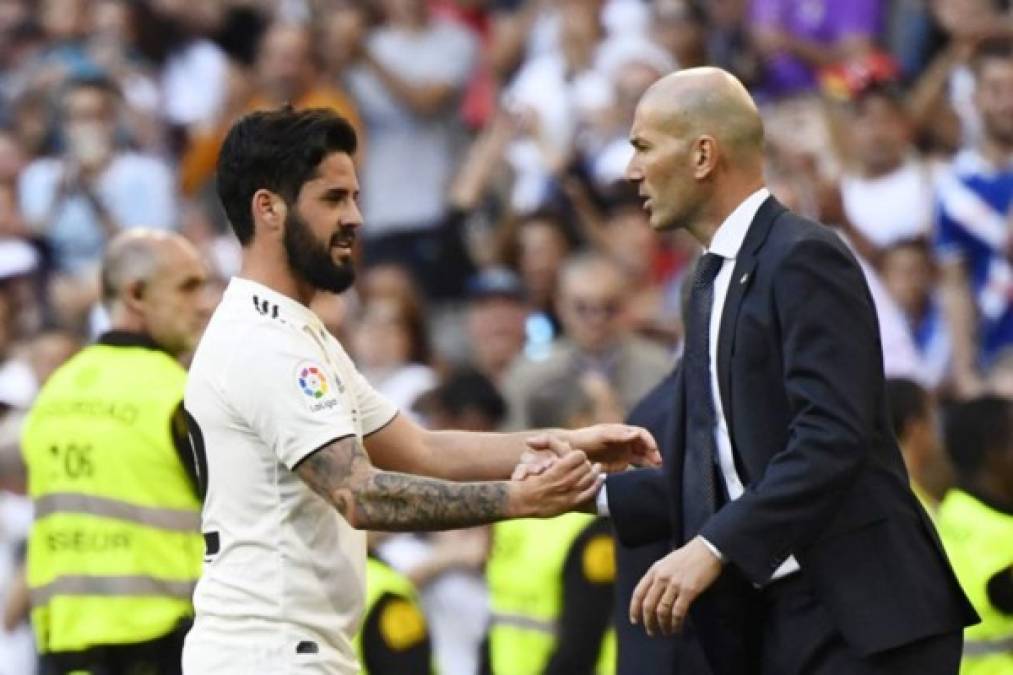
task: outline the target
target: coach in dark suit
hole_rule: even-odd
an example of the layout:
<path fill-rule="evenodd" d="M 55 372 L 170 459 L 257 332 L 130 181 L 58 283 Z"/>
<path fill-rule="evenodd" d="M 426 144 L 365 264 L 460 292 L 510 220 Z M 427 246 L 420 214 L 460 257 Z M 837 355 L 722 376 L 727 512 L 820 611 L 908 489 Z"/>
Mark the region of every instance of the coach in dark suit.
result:
<path fill-rule="evenodd" d="M 628 609 L 635 587 L 654 562 L 673 549 L 673 540 L 666 539 L 635 546 L 627 546 L 618 541 L 616 546 L 615 625 L 618 649 L 617 675 L 711 675 L 695 633 L 694 627 L 689 620 L 678 640 L 657 635 L 649 636 L 641 625 L 632 624 L 628 619 Z M 628 424 L 646 428 L 656 439 L 663 458 L 667 461 L 673 452 L 674 439 L 672 431 L 677 406 L 676 397 L 682 393 L 674 384 L 678 371 L 674 371 L 667 376 L 635 406 L 626 420 Z"/>
<path fill-rule="evenodd" d="M 635 150 L 627 176 L 640 185 L 655 230 L 687 229 L 705 248 L 692 281 L 685 353 L 672 385 L 678 392 L 671 433 L 673 452 L 662 470 L 643 470 L 609 477 L 597 506 L 611 515 L 622 542 L 631 545 L 674 539 L 683 545 L 656 562 L 636 587 L 630 608 L 631 620 L 643 623 L 649 633 L 679 631 L 690 607 L 711 667 L 717 675 L 887 674 L 950 675 L 958 673 L 962 627 L 977 619 L 954 577 L 929 520 L 914 497 L 888 419 L 877 316 L 861 270 L 832 230 L 789 213 L 763 186 L 763 128 L 756 107 L 741 83 L 723 70 L 702 68 L 680 71 L 655 83 L 639 104 L 630 138 Z"/>

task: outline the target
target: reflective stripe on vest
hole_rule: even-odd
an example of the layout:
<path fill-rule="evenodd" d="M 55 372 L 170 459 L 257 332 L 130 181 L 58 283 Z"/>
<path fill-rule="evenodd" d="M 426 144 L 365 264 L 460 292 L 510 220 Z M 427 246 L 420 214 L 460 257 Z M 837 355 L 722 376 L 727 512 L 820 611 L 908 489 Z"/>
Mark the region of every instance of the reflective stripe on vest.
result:
<path fill-rule="evenodd" d="M 500 612 L 493 612 L 490 618 L 492 626 L 509 626 L 544 633 L 555 639 L 558 630 L 558 626 L 556 622 L 540 620 L 532 617 L 516 614 L 512 614 Z"/>
<path fill-rule="evenodd" d="M 71 493 L 51 493 L 40 497 L 34 501 L 36 519 L 56 513 L 76 513 L 113 518 L 165 530 L 192 533 L 200 528 L 200 514 L 191 510 L 145 507 L 114 499 L 90 495 Z"/>
<path fill-rule="evenodd" d="M 173 581 L 143 576 L 95 576 L 76 575 L 61 577 L 50 583 L 30 590 L 31 603 L 36 606 L 47 604 L 54 596 L 116 596 L 120 597 L 155 596 L 165 596 L 186 599 L 191 597 L 194 587 L 194 581 Z"/>
<path fill-rule="evenodd" d="M 489 637 L 489 651 L 491 670 L 498 675 L 527 675 L 543 672 L 551 657 L 558 637 L 558 621 L 562 606 L 563 567 L 574 542 L 596 519 L 590 515 L 573 513 L 550 519 L 531 519 L 500 522 L 494 525 L 492 548 L 486 570 L 490 594 L 491 618 Z M 615 673 L 614 632 L 609 628 L 598 647 L 599 658 L 595 673 Z"/>
<path fill-rule="evenodd" d="M 86 650 L 96 645 L 138 643 L 164 636 L 193 611 L 190 599 L 193 587 L 200 574 L 203 544 L 199 531 L 200 502 L 180 460 L 170 429 L 173 416 L 183 396 L 187 372 L 168 354 L 151 348 L 96 345 L 86 347 L 55 371 L 43 387 L 23 426 L 21 449 L 28 471 L 28 489 L 37 513 L 29 540 L 26 569 L 37 649 L 42 653 Z"/>
<path fill-rule="evenodd" d="M 966 657 L 971 657 L 995 654 L 1013 654 L 1013 636 L 1004 639 L 987 641 L 965 641 L 962 654 Z"/>

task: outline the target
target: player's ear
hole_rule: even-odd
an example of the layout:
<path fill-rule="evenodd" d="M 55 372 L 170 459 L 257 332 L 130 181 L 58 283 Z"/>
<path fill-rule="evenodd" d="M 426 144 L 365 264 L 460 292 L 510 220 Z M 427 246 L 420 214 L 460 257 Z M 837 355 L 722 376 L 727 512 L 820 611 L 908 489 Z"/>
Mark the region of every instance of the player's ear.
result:
<path fill-rule="evenodd" d="M 279 237 L 283 234 L 287 211 L 287 206 L 284 200 L 277 194 L 267 189 L 259 189 L 253 194 L 251 207 L 255 229 L 260 229 L 269 235 Z"/>

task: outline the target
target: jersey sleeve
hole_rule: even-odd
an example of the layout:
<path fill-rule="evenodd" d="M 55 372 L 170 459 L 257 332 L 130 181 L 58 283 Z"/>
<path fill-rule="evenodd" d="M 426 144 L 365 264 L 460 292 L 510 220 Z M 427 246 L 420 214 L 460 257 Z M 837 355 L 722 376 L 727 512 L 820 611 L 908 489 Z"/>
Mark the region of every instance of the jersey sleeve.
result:
<path fill-rule="evenodd" d="M 341 396 L 338 381 L 335 374 L 311 343 L 279 327 L 264 327 L 255 344 L 255 351 L 251 346 L 238 350 L 228 371 L 228 381 L 222 384 L 237 414 L 264 443 L 271 447 L 280 462 L 291 470 L 305 457 L 334 439 L 355 435 L 357 430 L 348 398 Z"/>
<path fill-rule="evenodd" d="M 362 422 L 362 436 L 367 436 L 378 431 L 391 422 L 398 412 L 397 407 L 373 387 L 360 372 L 354 370 L 354 381 L 355 395 Z"/>

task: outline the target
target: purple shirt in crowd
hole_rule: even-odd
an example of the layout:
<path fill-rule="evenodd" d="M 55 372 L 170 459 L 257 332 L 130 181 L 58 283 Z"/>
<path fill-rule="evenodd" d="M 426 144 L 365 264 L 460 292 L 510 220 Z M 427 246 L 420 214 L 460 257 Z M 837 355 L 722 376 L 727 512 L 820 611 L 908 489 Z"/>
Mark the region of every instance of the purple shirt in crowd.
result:
<path fill-rule="evenodd" d="M 882 0 L 751 0 L 750 16 L 752 30 L 778 30 L 794 37 L 830 45 L 850 37 L 875 37 L 880 34 L 882 22 Z M 780 54 L 766 63 L 763 91 L 768 96 L 779 97 L 809 90 L 816 85 L 816 72 L 802 61 L 788 54 Z"/>

